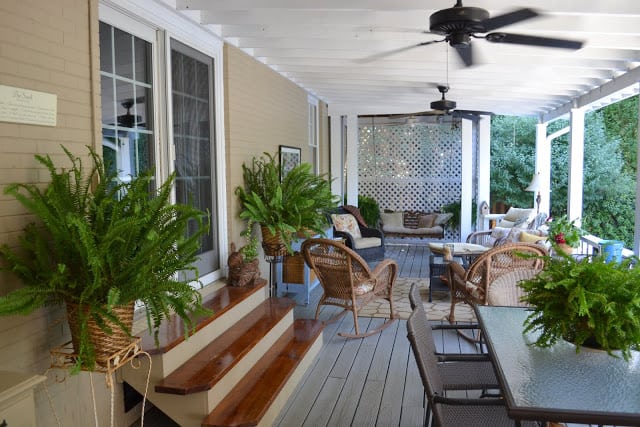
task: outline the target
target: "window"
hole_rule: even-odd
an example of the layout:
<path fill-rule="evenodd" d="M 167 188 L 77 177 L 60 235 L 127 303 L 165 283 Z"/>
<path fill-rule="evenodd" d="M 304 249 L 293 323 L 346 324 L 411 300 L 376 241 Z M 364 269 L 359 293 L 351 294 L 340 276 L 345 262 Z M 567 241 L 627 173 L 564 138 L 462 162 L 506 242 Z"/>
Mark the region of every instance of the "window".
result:
<path fill-rule="evenodd" d="M 176 171 L 175 198 L 177 203 L 189 204 L 209 213 L 210 233 L 202 239 L 197 267 L 201 277 L 210 273 L 220 274 L 220 245 L 217 192 L 214 99 L 214 59 L 193 48 L 167 37 L 165 32 L 138 24 L 127 18 L 122 20 L 123 24 L 109 12 L 107 20 L 116 22 L 100 22 L 100 57 L 103 151 L 105 162 L 109 162 L 117 169 L 119 178 L 125 181 L 145 170 L 155 170 L 158 177 L 165 177 Z M 161 47 L 167 44 L 170 48 L 170 53 Z"/>
<path fill-rule="evenodd" d="M 319 174 L 319 156 L 318 151 L 319 129 L 318 123 L 319 121 L 318 100 L 310 96 L 309 95 L 308 102 L 309 107 L 308 130 L 308 138 L 310 150 L 309 151 L 309 157 L 308 161 L 312 166 L 315 173 Z"/>
<path fill-rule="evenodd" d="M 154 167 L 153 86 L 151 68 L 151 43 L 134 36 L 104 23 L 100 23 L 100 54 L 102 117 L 103 153 L 106 162 L 117 168 L 121 180 L 126 181 L 144 171 Z"/>

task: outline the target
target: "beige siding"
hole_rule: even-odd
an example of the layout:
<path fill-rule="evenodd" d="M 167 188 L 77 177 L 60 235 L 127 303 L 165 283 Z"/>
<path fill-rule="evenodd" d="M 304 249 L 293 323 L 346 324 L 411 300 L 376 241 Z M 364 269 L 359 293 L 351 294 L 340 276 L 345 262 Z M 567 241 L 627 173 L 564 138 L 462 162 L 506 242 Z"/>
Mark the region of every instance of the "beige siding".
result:
<path fill-rule="evenodd" d="M 34 161 L 34 154 L 50 154 L 57 164 L 63 164 L 62 144 L 76 154 L 87 154 L 86 145 L 95 145 L 96 117 L 93 98 L 99 95 L 92 77 L 97 71 L 97 0 L 3 0 L 0 4 L 0 84 L 55 94 L 57 98 L 57 126 L 49 127 L 0 122 L 0 189 L 13 182 L 45 183 L 49 175 Z M 0 323 L 0 370 L 10 370 L 33 374 L 44 374 L 50 364 L 49 349 L 64 342 L 67 338 L 64 314 L 60 309 L 42 309 L 29 316 L 4 317 Z M 55 415 L 50 406 L 43 385 L 36 389 L 36 407 L 38 426 L 56 426 L 56 415 L 62 425 L 91 425 L 94 417 L 90 388 L 89 375 L 85 373 L 57 382 L 65 377 L 65 371 L 55 370 L 48 373 L 47 387 L 52 398 Z M 24 225 L 32 220 L 17 202 L 0 192 L 0 243 L 14 244 Z M 108 420 L 110 396 L 105 386 L 104 375 L 94 374 L 93 379 L 98 405 L 98 416 L 102 424 Z M 20 285 L 5 273 L 0 273 L 0 295 Z M 123 413 L 120 387 L 116 387 L 116 414 Z M 115 425 L 126 425 L 123 416 L 118 415 Z"/>
<path fill-rule="evenodd" d="M 235 47 L 225 45 L 225 106 L 227 165 L 229 231 L 230 241 L 240 245 L 245 244 L 238 235 L 245 225 L 238 219 L 239 205 L 233 189 L 242 184 L 242 163 L 251 161 L 252 157 L 265 152 L 277 154 L 279 144 L 302 148 L 302 159 L 308 158 L 308 106 L 307 93 L 301 88 L 263 64 L 257 61 Z"/>

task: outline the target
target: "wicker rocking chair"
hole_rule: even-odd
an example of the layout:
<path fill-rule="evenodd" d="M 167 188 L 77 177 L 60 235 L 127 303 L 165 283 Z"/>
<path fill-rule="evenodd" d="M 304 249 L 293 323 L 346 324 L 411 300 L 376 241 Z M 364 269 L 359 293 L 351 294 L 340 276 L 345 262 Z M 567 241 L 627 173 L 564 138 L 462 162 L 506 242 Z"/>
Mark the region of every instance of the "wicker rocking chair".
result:
<path fill-rule="evenodd" d="M 323 289 L 323 294 L 319 301 L 315 316 L 317 320 L 321 305 L 332 305 L 344 308 L 344 311 L 333 317 L 330 322 L 345 314 L 348 309 L 353 314 L 355 329 L 355 334 L 347 333 L 339 333 L 340 336 L 351 338 L 360 338 L 376 334 L 391 324 L 395 319 L 395 315 L 392 297 L 393 287 L 396 277 L 398 268 L 395 261 L 388 259 L 381 261 L 372 271 L 365 260 L 354 251 L 338 241 L 326 239 L 308 239 L 303 244 L 301 250 L 306 262 L 315 272 Z M 375 299 L 384 299 L 389 301 L 390 307 L 390 319 L 376 329 L 361 333 L 358 324 L 358 311 Z"/>
<path fill-rule="evenodd" d="M 464 302 L 471 305 L 501 305 L 514 306 L 521 305 L 519 298 L 522 293 L 517 285 L 519 281 L 530 278 L 542 270 L 544 266 L 544 261 L 543 257 L 547 255 L 546 249 L 540 245 L 529 243 L 518 243 L 516 244 L 507 244 L 495 247 L 479 256 L 469 267 L 466 272 L 460 263 L 454 262 L 449 263 L 449 272 L 452 294 L 449 321 L 455 323 L 455 307 L 458 302 Z"/>

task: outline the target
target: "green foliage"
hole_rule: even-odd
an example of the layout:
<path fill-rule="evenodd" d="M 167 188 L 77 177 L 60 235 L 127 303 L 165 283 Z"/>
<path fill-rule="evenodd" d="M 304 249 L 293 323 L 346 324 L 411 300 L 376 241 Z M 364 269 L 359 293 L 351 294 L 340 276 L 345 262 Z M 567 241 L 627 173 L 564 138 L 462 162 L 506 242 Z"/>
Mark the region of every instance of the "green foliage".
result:
<path fill-rule="evenodd" d="M 380 217 L 380 209 L 379 205 L 376 200 L 371 197 L 362 195 L 358 195 L 358 207 L 362 216 L 367 224 L 372 227 L 376 227 L 379 221 Z"/>
<path fill-rule="evenodd" d="M 579 246 L 580 238 L 583 234 L 582 230 L 575 225 L 575 220 L 569 221 L 566 215 L 562 215 L 553 219 L 547 223 L 549 230 L 549 240 L 557 244 L 566 244 L 575 248 Z"/>
<path fill-rule="evenodd" d="M 450 213 L 454 215 L 451 218 L 449 223 L 454 230 L 460 226 L 461 222 L 461 201 L 457 201 L 441 206 L 441 211 L 445 213 Z M 472 224 L 475 225 L 477 218 L 477 204 L 474 200 L 472 203 Z"/>
<path fill-rule="evenodd" d="M 535 139 L 535 119 L 530 117 L 492 116 L 491 124 L 491 204 L 501 201 L 508 205 L 522 207 L 532 206 L 533 197 L 532 193 L 525 191 L 534 173 Z"/>
<path fill-rule="evenodd" d="M 585 118 L 584 185 L 582 227 L 591 234 L 607 239 L 623 240 L 627 247 L 632 247 L 634 235 L 635 185 L 637 150 L 637 124 L 638 96 L 624 100 L 587 114 Z M 532 194 L 524 190 L 532 176 L 535 162 L 535 120 L 531 118 L 496 116 L 492 118 L 491 149 L 491 202 L 502 201 L 513 206 L 531 206 Z M 567 210 L 568 190 L 569 140 L 566 134 L 553 140 L 551 147 L 551 216 L 557 216 Z M 548 125 L 548 135 L 569 125 L 568 120 L 557 120 Z"/>
<path fill-rule="evenodd" d="M 39 223 L 27 225 L 16 249 L 5 244 L 0 249 L 0 257 L 4 262 L 3 269 L 11 271 L 26 285 L 0 298 L 0 315 L 27 314 L 40 307 L 68 302 L 88 307 L 87 316 L 81 316 L 81 335 L 78 364 L 91 370 L 94 366 L 93 349 L 87 335 L 86 322 L 90 316 L 102 327 L 107 319 L 116 321 L 111 311 L 114 306 L 131 304 L 139 300 L 145 304 L 148 323 L 156 335 L 161 321 L 173 311 L 183 318 L 186 328 L 192 328 L 191 314 L 205 314 L 199 292 L 191 287 L 185 275 L 176 273 L 187 270 L 197 272 L 192 265 L 196 260 L 201 236 L 207 233 L 206 213 L 189 206 L 170 204 L 173 175 L 155 191 L 151 191 L 154 181 L 152 173 L 145 173 L 127 183 L 118 181 L 116 172 L 109 172 L 97 154 L 90 149 L 93 165 L 87 173 L 80 159 L 63 148 L 73 167 L 58 171 L 50 157 L 36 155 L 36 160 L 49 170 L 50 182 L 43 190 L 33 184 L 12 184 L 5 189 L 5 193 L 13 196 L 30 212 L 38 218 Z M 187 237 L 187 225 L 197 223 L 197 231 Z"/>
<path fill-rule="evenodd" d="M 558 259 L 547 257 L 544 270 L 536 277 L 519 283 L 527 295 L 522 299 L 532 305 L 532 312 L 525 322 L 525 331 L 541 331 L 535 345 L 546 347 L 553 345 L 562 337 L 579 346 L 594 341 L 597 346 L 610 353 L 615 350 L 621 350 L 623 356 L 627 361 L 631 356 L 631 350 L 640 350 L 640 268 L 637 264 L 638 259 L 627 259 L 619 264 L 614 262 L 606 263 L 605 257 L 585 258 L 579 261 L 570 256 L 565 256 Z"/>
<path fill-rule="evenodd" d="M 237 251 L 242 255 L 244 263 L 249 263 L 258 257 L 258 241 L 257 237 L 253 233 L 253 221 L 249 220 L 247 224 L 247 228 L 239 234 L 246 239 L 247 243 Z"/>
<path fill-rule="evenodd" d="M 243 164 L 243 172 L 244 186 L 234 189 L 242 205 L 240 218 L 257 223 L 268 228 L 271 233 L 280 234 L 289 252 L 293 253 L 291 244 L 298 231 L 308 236 L 315 234 L 323 234 L 328 225 L 326 213 L 337 205 L 338 198 L 331 193 L 330 183 L 326 175 L 314 175 L 309 163 L 303 163 L 290 170 L 280 183 L 281 167 L 275 156 L 265 152 L 260 158 L 254 157 L 250 165 Z"/>

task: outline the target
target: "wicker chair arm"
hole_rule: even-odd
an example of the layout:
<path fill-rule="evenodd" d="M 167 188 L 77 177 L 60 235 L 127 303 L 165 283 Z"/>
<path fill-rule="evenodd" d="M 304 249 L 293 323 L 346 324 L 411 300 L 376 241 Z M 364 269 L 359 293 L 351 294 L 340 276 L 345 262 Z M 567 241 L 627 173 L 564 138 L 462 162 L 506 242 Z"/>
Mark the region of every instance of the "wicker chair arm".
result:
<path fill-rule="evenodd" d="M 383 261 L 379 262 L 371 273 L 371 277 L 375 278 L 377 283 L 375 292 L 378 292 L 383 289 L 387 289 L 390 293 L 392 291 L 393 285 L 397 276 L 398 268 L 396 261 L 389 259 L 384 259 Z"/>
<path fill-rule="evenodd" d="M 444 354 L 435 354 L 439 362 L 486 362 L 491 360 L 488 353 L 474 354 L 446 353 Z"/>
<path fill-rule="evenodd" d="M 362 237 L 376 237 L 383 238 L 383 233 L 379 230 L 374 228 L 364 227 L 360 226 L 360 230 Z"/>

